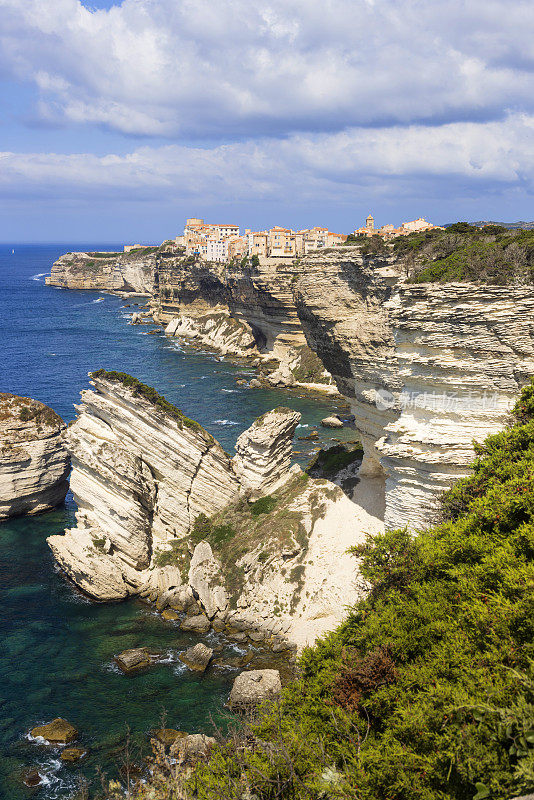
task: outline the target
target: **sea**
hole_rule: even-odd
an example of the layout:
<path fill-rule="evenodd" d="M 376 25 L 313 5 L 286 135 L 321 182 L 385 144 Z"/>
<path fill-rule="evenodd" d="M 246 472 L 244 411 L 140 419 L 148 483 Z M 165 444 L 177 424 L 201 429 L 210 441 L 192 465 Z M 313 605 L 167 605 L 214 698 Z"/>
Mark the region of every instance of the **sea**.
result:
<path fill-rule="evenodd" d="M 209 734 L 228 725 L 224 705 L 236 672 L 232 667 L 212 667 L 202 676 L 189 672 L 178 658 L 178 653 L 199 639 L 179 631 L 177 623 L 163 621 L 153 608 L 137 600 L 114 604 L 95 603 L 81 595 L 55 566 L 45 538 L 74 525 L 75 504 L 69 493 L 64 505 L 49 513 L 0 522 L 0 800 L 48 800 L 77 797 L 82 789 L 91 797 L 98 793 L 102 775 L 115 776 L 124 760 L 140 760 L 148 751 L 151 730 L 163 727 Z M 75 417 L 81 391 L 88 386 L 88 372 L 101 368 L 128 372 L 153 387 L 209 430 L 230 453 L 239 434 L 264 412 L 278 405 L 288 405 L 303 414 L 296 436 L 302 438 L 338 407 L 333 399 L 303 397 L 280 390 L 251 389 L 236 384 L 236 379 L 252 377 L 247 367 L 187 347 L 163 334 L 146 335 L 153 326 L 133 326 L 127 323 L 135 307 L 125 308 L 125 301 L 111 294 L 89 291 L 71 291 L 45 286 L 44 278 L 61 253 L 77 250 L 114 250 L 121 246 L 95 242 L 39 245 L 0 244 L 0 391 L 36 398 L 50 406 L 68 422 Z M 79 729 L 79 742 L 89 754 L 73 766 L 60 761 L 61 750 L 31 739 L 30 728 L 59 716 L 65 718 Z M 114 664 L 113 655 L 134 646 L 156 647 L 165 654 L 164 663 L 139 676 L 125 677 Z M 212 632 L 202 640 L 220 649 L 219 658 L 234 657 L 243 651 Z M 304 465 L 316 444 L 296 439 L 295 459 Z M 43 782 L 33 790 L 23 785 L 26 772 L 37 768 Z M 328 446 L 335 435 L 319 427 L 322 446 Z"/>

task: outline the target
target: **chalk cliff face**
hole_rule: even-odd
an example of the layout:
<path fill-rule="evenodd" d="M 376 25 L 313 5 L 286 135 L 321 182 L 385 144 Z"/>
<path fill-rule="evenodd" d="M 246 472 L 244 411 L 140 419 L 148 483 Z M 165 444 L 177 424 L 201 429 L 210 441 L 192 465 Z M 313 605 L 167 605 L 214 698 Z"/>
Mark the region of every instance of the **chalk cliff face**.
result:
<path fill-rule="evenodd" d="M 68 429 L 67 446 L 72 458 L 71 488 L 78 506 L 76 528 L 48 540 L 58 562 L 75 582 L 89 594 L 100 599 L 120 599 L 138 591 L 148 580 L 147 569 L 154 566 L 156 555 L 167 548 L 170 542 L 182 539 L 189 533 L 198 514 L 211 516 L 249 489 L 240 477 L 254 470 L 259 486 L 268 485 L 282 477 L 289 468 L 284 457 L 300 415 L 289 410 L 268 415 L 254 429 L 264 431 L 263 447 L 266 454 L 277 453 L 278 459 L 266 459 L 263 478 L 253 451 L 254 465 L 250 466 L 244 448 L 237 471 L 218 442 L 199 425 L 186 417 L 151 390 L 130 377 L 115 373 L 93 373 L 91 382 L 94 388 L 83 393 L 77 421 Z M 272 427 L 271 446 L 267 442 Z"/>
<path fill-rule="evenodd" d="M 274 385 L 313 384 L 324 391 L 333 388 L 331 378 L 324 366 L 309 349 L 299 320 L 293 298 L 292 287 L 295 272 L 292 263 L 267 263 L 253 267 L 234 263 L 229 265 L 205 262 L 191 257 L 167 257 L 159 260 L 155 278 L 154 317 L 166 326 L 166 333 L 189 338 L 195 342 L 212 348 L 226 355 L 253 356 L 266 362 Z"/>
<path fill-rule="evenodd" d="M 47 285 L 70 289 L 87 290 L 136 292 L 142 294 L 151 294 L 154 287 L 154 276 L 156 264 L 156 254 L 151 251 L 135 253 L 90 253 L 74 252 L 63 255 L 53 264 L 50 276 L 45 279 Z"/>
<path fill-rule="evenodd" d="M 0 397 L 0 519 L 25 514 L 34 514 L 51 509 L 64 500 L 68 487 L 67 478 L 70 466 L 68 454 L 64 444 L 65 425 L 59 416 L 47 406 L 33 399 L 2 393 Z"/>
<path fill-rule="evenodd" d="M 342 393 L 350 400 L 366 451 L 360 474 L 383 476 L 385 484 L 385 523 L 390 528 L 408 524 L 415 528 L 431 524 L 436 496 L 456 478 L 465 475 L 473 454 L 472 443 L 501 428 L 518 392 L 534 372 L 534 290 L 530 287 L 508 287 L 461 284 L 407 284 L 390 259 L 368 261 L 354 247 L 310 255 L 299 264 L 301 272 L 294 286 L 296 307 L 308 341 L 334 377 Z"/>

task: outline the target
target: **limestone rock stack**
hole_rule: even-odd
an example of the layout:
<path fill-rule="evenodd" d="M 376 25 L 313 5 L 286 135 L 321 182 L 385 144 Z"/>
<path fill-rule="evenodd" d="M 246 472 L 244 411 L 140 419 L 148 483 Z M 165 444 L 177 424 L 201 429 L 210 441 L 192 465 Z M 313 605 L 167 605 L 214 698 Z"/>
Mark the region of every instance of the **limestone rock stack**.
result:
<path fill-rule="evenodd" d="M 70 466 L 69 458 L 64 442 L 65 424 L 53 410 L 39 401 L 2 392 L 0 396 L 0 519 L 25 514 L 34 514 L 51 509 L 64 500 L 68 487 L 67 478 Z"/>
<path fill-rule="evenodd" d="M 91 375 L 92 390 L 83 392 L 77 421 L 68 429 L 67 442 L 73 465 L 71 488 L 78 506 L 76 528 L 47 539 L 56 559 L 74 582 L 90 595 L 101 600 L 121 599 L 160 582 L 153 576 L 157 555 L 188 535 L 198 515 L 212 516 L 249 489 L 249 484 L 240 477 L 263 473 L 263 484 L 282 479 L 290 466 L 291 438 L 300 415 L 290 411 L 276 412 L 268 426 L 254 425 L 254 431 L 264 428 L 262 436 L 251 435 L 249 453 L 242 447 L 238 471 L 218 442 L 197 423 L 189 419 L 152 389 L 124 374 L 99 371 Z M 202 563 L 197 591 L 204 597 L 207 612 L 212 616 L 226 607 L 226 597 L 205 578 L 210 555 L 198 552 L 197 562 Z M 174 567 L 172 581 L 166 581 L 168 587 L 180 585 L 180 572 Z M 273 455 L 273 465 L 257 464 L 258 452 L 265 457 Z M 194 562 L 191 581 L 196 585 Z M 254 444 L 261 441 L 260 452 Z"/>
<path fill-rule="evenodd" d="M 267 494 L 275 488 L 287 473 L 291 465 L 292 451 L 291 442 L 296 428 L 301 418 L 301 414 L 288 408 L 279 407 L 262 416 L 246 431 L 238 439 L 235 446 L 236 454 L 233 460 L 233 467 L 244 487 L 258 493 Z"/>

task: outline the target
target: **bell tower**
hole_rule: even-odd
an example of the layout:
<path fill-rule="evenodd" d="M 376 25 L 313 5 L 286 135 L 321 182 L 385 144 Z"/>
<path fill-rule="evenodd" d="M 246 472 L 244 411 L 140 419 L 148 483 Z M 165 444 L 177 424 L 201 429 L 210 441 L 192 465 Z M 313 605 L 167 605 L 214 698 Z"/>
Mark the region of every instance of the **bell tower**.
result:
<path fill-rule="evenodd" d="M 366 229 L 371 232 L 374 231 L 374 219 L 373 217 L 370 213 L 366 219 Z"/>

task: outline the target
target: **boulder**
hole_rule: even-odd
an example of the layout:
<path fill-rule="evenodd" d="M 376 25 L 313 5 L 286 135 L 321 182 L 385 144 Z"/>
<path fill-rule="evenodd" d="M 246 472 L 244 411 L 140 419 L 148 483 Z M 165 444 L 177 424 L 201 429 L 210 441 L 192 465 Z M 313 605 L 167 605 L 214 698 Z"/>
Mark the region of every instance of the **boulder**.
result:
<path fill-rule="evenodd" d="M 165 608 L 161 613 L 162 618 L 167 621 L 173 621 L 178 620 L 180 616 L 177 611 L 169 608 Z"/>
<path fill-rule="evenodd" d="M 216 743 L 215 738 L 200 734 L 189 734 L 180 740 L 178 746 L 178 756 L 182 761 L 189 762 L 193 762 L 208 756 L 211 750 Z"/>
<path fill-rule="evenodd" d="M 213 619 L 217 615 L 224 614 L 228 608 L 228 599 L 225 588 L 222 584 L 222 574 L 221 563 L 214 557 L 211 547 L 207 541 L 201 541 L 195 548 L 191 561 L 189 571 L 189 583 L 198 597 L 199 602 L 209 619 Z"/>
<path fill-rule="evenodd" d="M 78 735 L 77 729 L 63 718 L 57 718 L 49 723 L 35 727 L 31 731 L 32 737 L 41 737 L 53 744 L 67 744 L 76 739 Z"/>
<path fill-rule="evenodd" d="M 343 422 L 336 416 L 331 415 L 321 420 L 321 426 L 329 428 L 343 428 Z"/>
<path fill-rule="evenodd" d="M 170 608 L 176 611 L 187 611 L 188 609 L 196 604 L 191 588 L 188 586 L 183 586 L 174 590 L 168 601 Z"/>
<path fill-rule="evenodd" d="M 262 388 L 262 383 L 256 378 L 252 378 L 249 384 L 250 388 Z"/>
<path fill-rule="evenodd" d="M 180 626 L 181 630 L 196 633 L 206 633 L 210 628 L 210 623 L 206 615 L 200 614 L 199 615 L 186 617 L 182 622 Z"/>
<path fill-rule="evenodd" d="M 42 782 L 42 777 L 37 769 L 31 769 L 24 773 L 23 778 L 23 782 L 27 787 L 32 788 L 39 786 Z"/>
<path fill-rule="evenodd" d="M 147 667 L 152 663 L 152 660 L 148 649 L 143 647 L 144 648 L 134 648 L 126 650 L 113 658 L 118 667 L 126 674 L 131 674 Z"/>
<path fill-rule="evenodd" d="M 62 761 L 69 762 L 75 762 L 83 758 L 87 753 L 86 749 L 75 747 L 71 747 L 63 750 L 60 757 Z"/>
<path fill-rule="evenodd" d="M 208 666 L 213 656 L 213 650 L 202 643 L 199 643 L 188 649 L 183 653 L 179 655 L 180 660 L 192 670 L 200 672 L 204 672 Z"/>
<path fill-rule="evenodd" d="M 242 672 L 234 681 L 229 699 L 229 706 L 234 710 L 249 710 L 265 700 L 275 700 L 279 698 L 281 693 L 281 684 L 279 671 L 275 669 L 265 669 L 263 670 L 251 670 Z"/>

